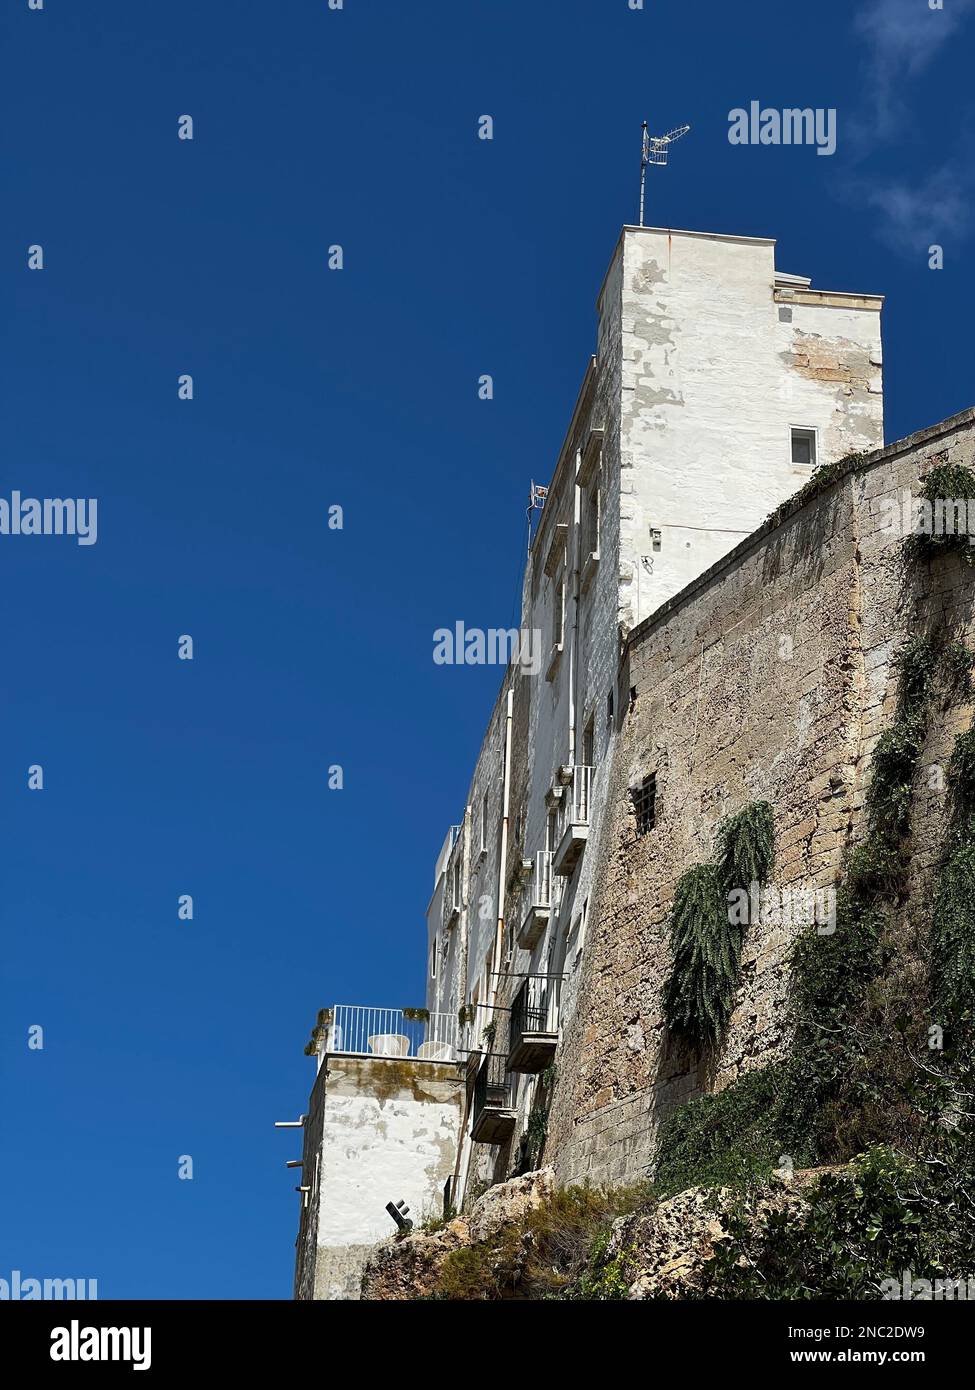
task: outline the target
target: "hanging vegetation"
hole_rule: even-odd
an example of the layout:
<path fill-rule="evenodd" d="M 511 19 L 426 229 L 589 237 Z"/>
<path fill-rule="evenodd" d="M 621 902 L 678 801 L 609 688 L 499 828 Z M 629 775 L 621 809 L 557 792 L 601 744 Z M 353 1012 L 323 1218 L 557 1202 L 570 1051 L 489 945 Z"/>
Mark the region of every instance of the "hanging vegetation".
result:
<path fill-rule="evenodd" d="M 804 1164 L 843 1159 L 910 1120 L 898 1115 L 906 1053 L 892 1045 L 890 1017 L 896 1005 L 876 984 L 890 955 L 885 939 L 890 907 L 903 893 L 907 866 L 903 840 L 909 832 L 912 788 L 936 691 L 949 700 L 968 692 L 973 655 L 959 642 L 933 642 L 920 636 L 907 642 L 896 659 L 898 690 L 894 724 L 876 744 L 867 794 L 869 835 L 849 853 L 832 932 L 809 929 L 796 938 L 790 962 L 790 1010 L 794 1044 L 786 1059 L 745 1075 L 715 1096 L 703 1096 L 677 1109 L 662 1126 L 657 1172 L 670 1190 L 715 1178 L 725 1181 L 770 1170 L 784 1150 Z M 975 1023 L 975 933 L 966 925 L 975 922 L 975 833 L 966 841 L 955 836 L 961 854 L 942 878 L 935 914 L 933 971 L 946 1011 L 969 1009 Z M 975 827 L 975 732 L 958 739 L 948 772 L 956 823 Z M 719 833 L 720 862 L 730 876 L 756 867 L 754 855 L 766 840 L 736 840 L 735 852 Z M 681 920 L 697 916 L 699 933 L 706 922 L 705 902 L 690 900 Z M 727 825 L 762 825 L 756 808 L 747 808 Z M 685 960 L 675 954 L 675 976 Z"/>
<path fill-rule="evenodd" d="M 945 859 L 938 876 L 933 912 L 931 942 L 931 979 L 933 995 L 949 1031 L 949 1046 L 958 1046 L 970 1038 L 975 1019 L 975 730 L 970 730 L 956 738 L 948 768 L 948 785 L 950 814 Z"/>
<path fill-rule="evenodd" d="M 916 499 L 916 531 L 905 542 L 905 555 L 909 561 L 930 559 L 935 555 L 950 550 L 960 553 L 969 564 L 975 563 L 975 548 L 969 545 L 966 525 L 960 524 L 954 514 L 954 503 L 962 504 L 966 509 L 975 506 L 975 472 L 962 465 L 944 464 L 933 469 L 923 480 Z"/>
<path fill-rule="evenodd" d="M 721 823 L 716 836 L 716 863 L 696 866 L 683 875 L 676 886 L 670 921 L 672 969 L 664 991 L 664 1013 L 670 1029 L 702 1049 L 718 1047 L 732 1010 L 740 973 L 740 959 L 748 917 L 730 910 L 729 895 L 737 890 L 747 893 L 752 884 L 767 883 L 774 857 L 774 831 L 772 809 L 768 802 L 754 802 Z"/>
<path fill-rule="evenodd" d="M 765 801 L 751 802 L 737 813 L 723 821 L 718 830 L 716 840 L 716 857 L 719 877 L 726 894 L 736 890 L 748 890 L 753 883 L 765 884 L 770 876 L 774 858 L 774 819 L 771 805 Z"/>

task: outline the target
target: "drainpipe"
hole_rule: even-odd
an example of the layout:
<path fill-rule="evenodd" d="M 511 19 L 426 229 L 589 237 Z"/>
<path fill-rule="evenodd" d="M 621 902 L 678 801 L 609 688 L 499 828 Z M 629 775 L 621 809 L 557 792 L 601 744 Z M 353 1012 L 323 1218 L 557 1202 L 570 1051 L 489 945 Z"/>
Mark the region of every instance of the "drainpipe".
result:
<path fill-rule="evenodd" d="M 513 715 L 513 689 L 509 688 L 506 699 L 501 837 L 499 856 L 498 887 L 498 912 L 494 956 L 494 984 L 491 996 L 492 1004 L 498 992 L 498 978 L 502 957 L 502 952 L 509 827 L 511 786 L 511 762 Z"/>
<path fill-rule="evenodd" d="M 581 523 L 580 489 L 574 485 L 574 508 L 573 512 L 574 526 L 574 537 L 571 578 L 572 588 L 573 618 L 569 650 L 568 697 L 568 765 L 574 767 L 576 760 L 576 659 L 578 644 L 580 570 L 579 564 Z M 581 464 L 581 451 L 576 451 L 574 480 L 578 475 Z"/>
<path fill-rule="evenodd" d="M 493 1005 L 498 996 L 504 925 L 504 910 L 510 811 L 511 781 L 511 755 L 513 720 L 513 690 L 509 688 L 506 699 L 501 835 L 498 876 L 498 911 L 490 988 L 487 1002 Z M 456 1191 L 458 1195 L 458 1206 L 462 1204 L 465 1196 L 473 1145 L 470 1135 L 472 1116 L 467 1114 L 465 1128 L 458 1149 L 458 1161 L 456 1167 Z"/>

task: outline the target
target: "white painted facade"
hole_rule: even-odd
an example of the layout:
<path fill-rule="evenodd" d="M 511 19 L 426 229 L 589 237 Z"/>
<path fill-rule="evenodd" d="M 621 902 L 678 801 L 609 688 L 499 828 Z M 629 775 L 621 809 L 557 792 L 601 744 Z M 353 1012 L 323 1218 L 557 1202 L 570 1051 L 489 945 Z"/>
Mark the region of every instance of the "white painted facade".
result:
<path fill-rule="evenodd" d="M 549 975 L 554 1029 L 576 1008 L 575 988 L 584 942 L 616 724 L 629 693 L 616 688 L 621 637 L 721 557 L 808 479 L 813 469 L 793 464 L 792 430 L 809 431 L 820 465 L 884 443 L 879 296 L 814 291 L 804 278 L 776 273 L 773 241 L 647 228 L 624 228 L 598 298 L 597 352 L 585 375 L 529 555 L 523 585 L 522 628 L 542 631 L 544 658 L 538 676 L 508 668 L 479 754 L 462 813 L 439 855 L 427 920 L 428 1006 L 432 1011 L 475 1010 L 460 1042 L 473 1052 L 503 1050 L 512 994 L 526 974 Z M 522 895 L 537 853 L 550 847 L 550 816 L 579 783 L 578 767 L 591 767 L 587 841 L 571 873 L 555 876 L 550 914 L 533 946 L 521 948 Z M 458 1157 L 459 1192 L 505 1176 L 519 1164 L 518 1145 L 543 1081 L 525 1074 L 511 1078 L 518 1123 L 503 1150 L 470 1140 L 470 1114 Z"/>
<path fill-rule="evenodd" d="M 463 1104 L 463 1082 L 456 1065 L 416 1059 L 328 1053 L 318 1055 L 319 1068 L 309 1110 L 303 1124 L 302 1217 L 299 1231 L 295 1294 L 298 1299 L 343 1300 L 357 1298 L 366 1255 L 373 1245 L 396 1230 L 385 1204 L 404 1201 L 414 1222 L 444 1214 L 444 1185 L 453 1175 Z"/>

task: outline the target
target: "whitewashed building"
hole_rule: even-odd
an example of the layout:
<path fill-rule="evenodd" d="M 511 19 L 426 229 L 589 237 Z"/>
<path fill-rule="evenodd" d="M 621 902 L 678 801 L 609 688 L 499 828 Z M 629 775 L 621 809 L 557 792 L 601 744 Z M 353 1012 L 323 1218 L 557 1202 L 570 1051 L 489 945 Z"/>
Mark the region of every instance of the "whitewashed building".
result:
<path fill-rule="evenodd" d="M 354 1020 L 338 1035 L 332 1010 L 313 1050 L 319 1058 L 315 1135 L 306 1134 L 297 1296 L 349 1296 L 353 1250 L 388 1232 L 374 1193 L 391 1171 L 381 1104 L 354 1105 L 355 1056 L 371 1057 L 370 1098 L 385 1094 L 375 1068 L 398 1068 L 390 1095 L 410 1098 L 400 1128 L 408 1136 L 430 1083 L 440 1136 L 456 1127 L 447 1200 L 459 1208 L 475 1189 L 536 1165 L 544 1144 L 547 1097 L 563 1024 L 586 1001 L 576 996 L 618 722 L 633 694 L 619 688 L 619 656 L 626 633 L 701 575 L 810 478 L 814 468 L 883 444 L 880 296 L 813 289 L 809 279 L 776 271 L 773 240 L 628 226 L 621 233 L 597 300 L 597 335 L 532 540 L 523 581 L 521 628 L 542 642 L 540 669 L 508 666 L 456 821 L 443 838 L 427 913 L 427 1001 L 418 1037 L 392 1019 L 371 1033 Z M 329 1136 L 343 1129 L 329 1120 L 330 1068 L 338 1106 L 355 1116 L 356 1163 L 329 1154 Z M 437 1200 L 444 1184 L 444 1143 L 414 1184 L 419 1201 Z M 635 816 L 652 824 L 655 789 L 651 780 L 631 789 Z M 314 1274 L 315 1242 L 329 1251 L 325 1265 L 344 1269 L 339 1283 Z M 328 1202 L 330 1171 L 341 1184 L 341 1204 Z M 315 1222 L 326 1206 L 334 1214 L 324 1238 Z M 352 1219 L 359 1201 L 369 1203 L 369 1219 Z M 443 1067 L 454 1068 L 458 1094 L 450 1090 Z"/>
<path fill-rule="evenodd" d="M 523 583 L 522 630 L 542 634 L 542 670 L 534 676 L 512 666 L 505 675 L 463 806 L 438 855 L 427 920 L 428 1006 L 435 1012 L 459 1012 L 461 1051 L 470 1068 L 468 1107 L 457 1167 L 457 1196 L 537 1162 L 544 1135 L 547 1069 L 556 1059 L 560 1028 L 577 1002 L 573 988 L 584 945 L 615 727 L 631 692 L 617 688 L 618 656 L 626 634 L 736 545 L 820 466 L 883 444 L 880 296 L 812 289 L 810 279 L 776 271 L 774 240 L 627 226 L 620 236 L 598 298 L 597 352 L 587 366 L 531 547 Z M 633 788 L 634 815 L 653 817 L 654 787 Z"/>

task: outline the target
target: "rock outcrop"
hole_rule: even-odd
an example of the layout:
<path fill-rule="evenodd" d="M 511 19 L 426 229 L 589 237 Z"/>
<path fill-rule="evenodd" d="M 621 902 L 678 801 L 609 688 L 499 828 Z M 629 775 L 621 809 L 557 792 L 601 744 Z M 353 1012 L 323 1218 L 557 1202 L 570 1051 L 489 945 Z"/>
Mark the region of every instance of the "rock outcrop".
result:
<path fill-rule="evenodd" d="M 438 1230 L 427 1233 L 420 1231 L 390 1238 L 375 1247 L 367 1262 L 363 1277 L 361 1297 L 366 1300 L 410 1300 L 427 1297 L 435 1291 L 443 1262 L 449 1253 L 461 1247 L 487 1242 L 507 1227 L 518 1228 L 530 1211 L 540 1207 L 553 1190 L 553 1170 L 542 1169 L 491 1187 L 474 1204 L 469 1214 L 455 1219 Z"/>
<path fill-rule="evenodd" d="M 825 1173 L 841 1169 L 817 1169 L 777 1172 L 766 1185 L 745 1196 L 740 1192 L 725 1188 L 696 1187 L 613 1220 L 603 1256 L 604 1263 L 617 1262 L 630 1300 L 688 1297 L 700 1289 L 703 1272 L 718 1243 L 728 1239 L 721 1218 L 733 1209 L 751 1224 L 758 1224 L 775 1211 L 799 1216 L 808 1207 L 807 1190 Z M 534 1297 L 521 1282 L 525 1254 L 535 1242 L 526 1222 L 531 1213 L 543 1207 L 554 1192 L 553 1170 L 545 1169 L 493 1186 L 475 1203 L 470 1213 L 432 1232 L 416 1232 L 386 1240 L 374 1248 L 365 1267 L 361 1297 L 373 1300 L 409 1300 L 428 1297 L 439 1291 L 444 1262 L 451 1253 L 465 1248 L 486 1250 L 491 1269 L 498 1271 L 498 1287 L 512 1287 L 515 1296 Z"/>
<path fill-rule="evenodd" d="M 608 1260 L 623 1256 L 631 1300 L 686 1297 L 699 1287 L 703 1269 L 713 1255 L 718 1242 L 727 1239 L 720 1217 L 742 1201 L 742 1194 L 725 1189 L 695 1187 L 659 1203 L 656 1207 L 616 1220 L 607 1249 Z M 776 1210 L 798 1215 L 809 1205 L 803 1193 L 825 1170 L 819 1169 L 777 1174 L 771 1184 L 750 1198 L 741 1211 L 751 1223 L 757 1223 Z"/>

